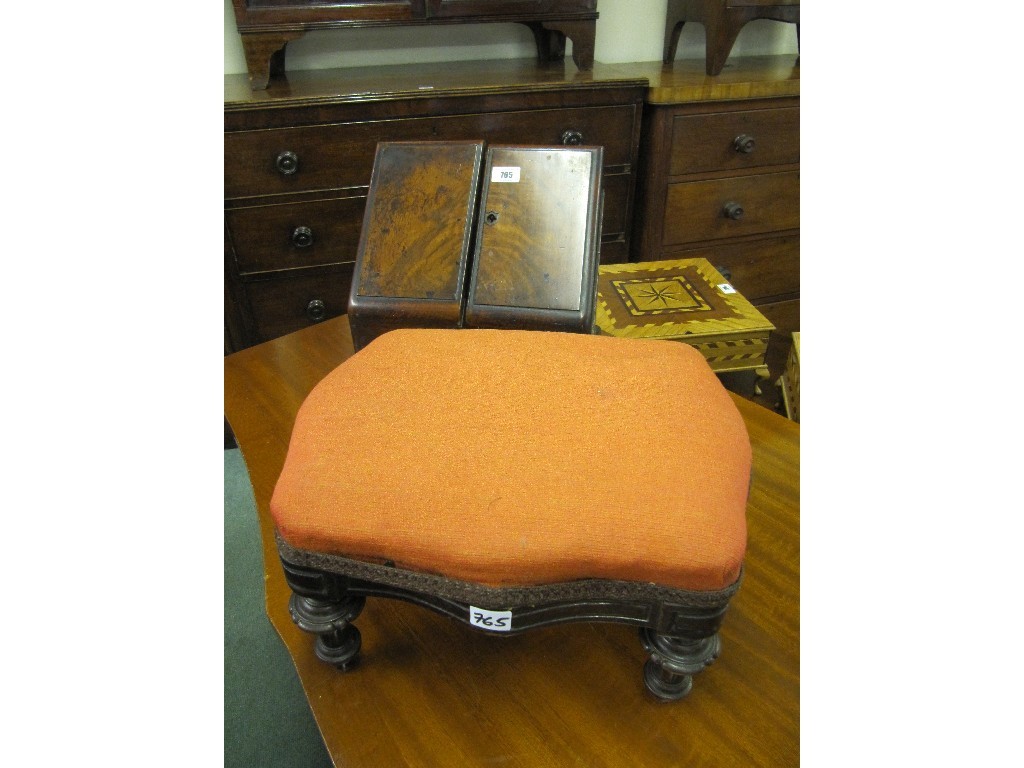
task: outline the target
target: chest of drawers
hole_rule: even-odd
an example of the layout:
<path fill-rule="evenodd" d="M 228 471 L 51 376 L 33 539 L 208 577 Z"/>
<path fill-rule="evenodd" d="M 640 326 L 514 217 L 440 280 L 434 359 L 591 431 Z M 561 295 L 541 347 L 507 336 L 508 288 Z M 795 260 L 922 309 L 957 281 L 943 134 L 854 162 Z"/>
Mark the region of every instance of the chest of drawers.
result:
<path fill-rule="evenodd" d="M 591 69 L 593 62 L 598 0 L 347 0 L 343 2 L 325 2 L 321 0 L 232 0 L 253 89 L 257 90 L 267 88 L 271 75 L 281 74 L 285 68 L 284 57 L 288 42 L 300 38 L 306 31 L 402 25 L 460 24 L 494 22 L 504 23 L 515 22 L 528 26 L 534 34 L 540 61 L 563 58 L 567 38 L 573 42 L 573 60 L 580 69 Z"/>
<path fill-rule="evenodd" d="M 799 71 L 792 56 L 738 58 L 716 77 L 706 75 L 700 61 L 679 61 L 663 68 L 661 63 L 621 65 L 625 71 L 646 76 L 650 83 L 645 110 L 635 234 L 631 256 L 632 261 L 658 261 L 677 258 L 705 258 L 728 276 L 733 285 L 776 326 L 766 359 L 774 375 L 782 372 L 792 332 L 799 330 L 799 199 Z"/>
<path fill-rule="evenodd" d="M 266 91 L 250 91 L 247 75 L 225 77 L 225 330 L 227 350 L 234 351 L 345 313 L 377 142 L 483 140 L 489 143 L 603 146 L 602 182 L 605 196 L 601 245 L 602 263 L 626 262 L 630 249 L 637 160 L 646 80 L 595 63 L 592 71 L 580 72 L 572 64 L 513 60 L 292 73 Z"/>

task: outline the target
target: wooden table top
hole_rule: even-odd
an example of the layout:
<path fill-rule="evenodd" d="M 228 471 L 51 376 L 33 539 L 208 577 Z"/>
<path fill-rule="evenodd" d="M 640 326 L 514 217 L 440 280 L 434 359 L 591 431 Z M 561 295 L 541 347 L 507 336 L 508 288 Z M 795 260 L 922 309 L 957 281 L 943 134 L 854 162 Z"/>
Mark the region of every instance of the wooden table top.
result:
<path fill-rule="evenodd" d="M 800 72 L 797 55 L 781 55 L 732 57 L 718 76 L 706 75 L 704 58 L 688 60 L 677 60 L 668 64 L 657 61 L 622 63 L 608 66 L 624 77 L 645 78 L 648 82 L 647 103 L 654 105 L 666 105 L 710 101 L 724 101 L 791 96 L 800 96 Z"/>
<path fill-rule="evenodd" d="M 224 110 L 249 110 L 261 105 L 275 108 L 333 103 L 372 101 L 423 96 L 475 95 L 551 89 L 600 87 L 610 85 L 647 86 L 647 103 L 662 104 L 799 96 L 800 81 L 797 55 L 732 56 L 718 77 L 706 75 L 704 59 L 681 59 L 665 65 L 660 61 L 613 63 L 595 62 L 592 70 L 579 71 L 570 60 L 538 63 L 536 58 L 391 65 L 288 72 L 265 90 L 251 91 L 248 74 L 231 74 L 224 77 Z"/>
<path fill-rule="evenodd" d="M 425 609 L 398 601 L 370 598 L 356 624 L 362 632 L 361 666 L 344 674 L 315 658 L 312 637 L 295 627 L 286 610 L 289 593 L 276 553 L 268 504 L 283 463 L 296 410 L 312 387 L 353 352 L 347 318 L 343 316 L 225 357 L 225 412 L 246 463 L 254 490 L 264 548 L 268 616 L 290 652 L 327 748 L 337 766 L 671 766 L 791 766 L 799 764 L 799 426 L 766 409 L 733 395 L 749 430 L 754 452 L 754 475 L 748 510 L 749 541 L 744 581 L 724 620 L 721 658 L 694 678 L 693 692 L 679 703 L 661 704 L 646 692 L 641 678 L 645 656 L 634 627 L 611 624 L 567 624 L 504 638 L 482 633 Z"/>
<path fill-rule="evenodd" d="M 297 106 L 324 103 L 359 102 L 425 96 L 475 95 L 552 89 L 600 87 L 610 85 L 645 86 L 644 76 L 623 71 L 619 66 L 595 62 L 592 70 L 580 71 L 568 57 L 562 61 L 540 63 L 534 58 L 387 65 L 287 72 L 265 90 L 251 91 L 247 74 L 231 74 L 224 77 L 224 110 L 251 109 L 257 105 L 274 107 Z"/>

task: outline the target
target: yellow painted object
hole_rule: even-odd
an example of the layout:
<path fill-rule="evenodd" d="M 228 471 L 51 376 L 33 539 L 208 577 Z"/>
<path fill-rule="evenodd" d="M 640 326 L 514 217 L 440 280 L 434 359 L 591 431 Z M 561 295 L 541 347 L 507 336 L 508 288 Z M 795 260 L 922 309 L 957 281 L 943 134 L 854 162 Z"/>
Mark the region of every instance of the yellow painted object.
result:
<path fill-rule="evenodd" d="M 767 377 L 765 355 L 773 325 L 704 258 L 603 265 L 599 268 L 596 320 L 600 333 L 625 338 L 677 340 L 699 349 L 715 372 L 754 370 Z"/>

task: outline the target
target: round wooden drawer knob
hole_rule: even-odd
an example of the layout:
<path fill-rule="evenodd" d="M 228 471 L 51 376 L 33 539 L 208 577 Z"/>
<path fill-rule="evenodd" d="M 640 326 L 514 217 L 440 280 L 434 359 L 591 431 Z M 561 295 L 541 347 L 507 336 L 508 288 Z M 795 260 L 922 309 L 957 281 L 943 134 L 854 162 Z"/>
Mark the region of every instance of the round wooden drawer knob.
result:
<path fill-rule="evenodd" d="M 306 314 L 309 319 L 314 322 L 322 321 L 326 315 L 326 307 L 324 302 L 319 299 L 313 299 L 307 305 L 306 310 Z"/>
<path fill-rule="evenodd" d="M 739 203 L 733 202 L 727 202 L 723 208 L 723 212 L 726 217 L 732 220 L 738 221 L 742 219 L 744 215 L 744 209 Z"/>
<path fill-rule="evenodd" d="M 298 165 L 299 161 L 296 153 L 292 151 L 282 151 L 277 156 L 275 160 L 275 166 L 279 173 L 283 175 L 290 175 L 295 174 L 298 170 Z"/>
<path fill-rule="evenodd" d="M 309 227 L 303 226 L 299 226 L 294 229 L 291 236 L 292 243 L 295 247 L 302 248 L 306 248 L 313 244 L 314 240 L 312 231 Z"/>
<path fill-rule="evenodd" d="M 753 152 L 756 146 L 756 143 L 753 137 L 745 134 L 740 134 L 734 138 L 733 145 L 735 151 L 745 154 L 749 154 Z"/>

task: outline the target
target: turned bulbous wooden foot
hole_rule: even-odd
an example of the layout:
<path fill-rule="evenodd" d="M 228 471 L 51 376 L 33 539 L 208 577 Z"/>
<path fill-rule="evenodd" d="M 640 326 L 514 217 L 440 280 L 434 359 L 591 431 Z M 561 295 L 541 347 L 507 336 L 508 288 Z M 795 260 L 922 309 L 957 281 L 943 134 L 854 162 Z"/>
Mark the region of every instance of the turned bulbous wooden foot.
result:
<path fill-rule="evenodd" d="M 361 645 L 361 633 L 351 623 L 361 612 L 365 604 L 365 597 L 349 597 L 337 602 L 320 600 L 293 594 L 289 602 L 289 611 L 294 622 L 302 630 L 316 634 L 315 652 L 317 657 L 343 671 L 347 671 L 358 664 L 358 656 Z"/>
<path fill-rule="evenodd" d="M 663 701 L 676 701 L 686 696 L 692 688 L 692 676 L 709 665 L 718 657 L 720 650 L 720 641 L 717 634 L 705 638 L 694 640 L 661 635 L 648 628 L 641 628 L 640 633 L 641 643 L 650 656 L 644 667 L 644 682 L 647 688 L 654 696 Z"/>

